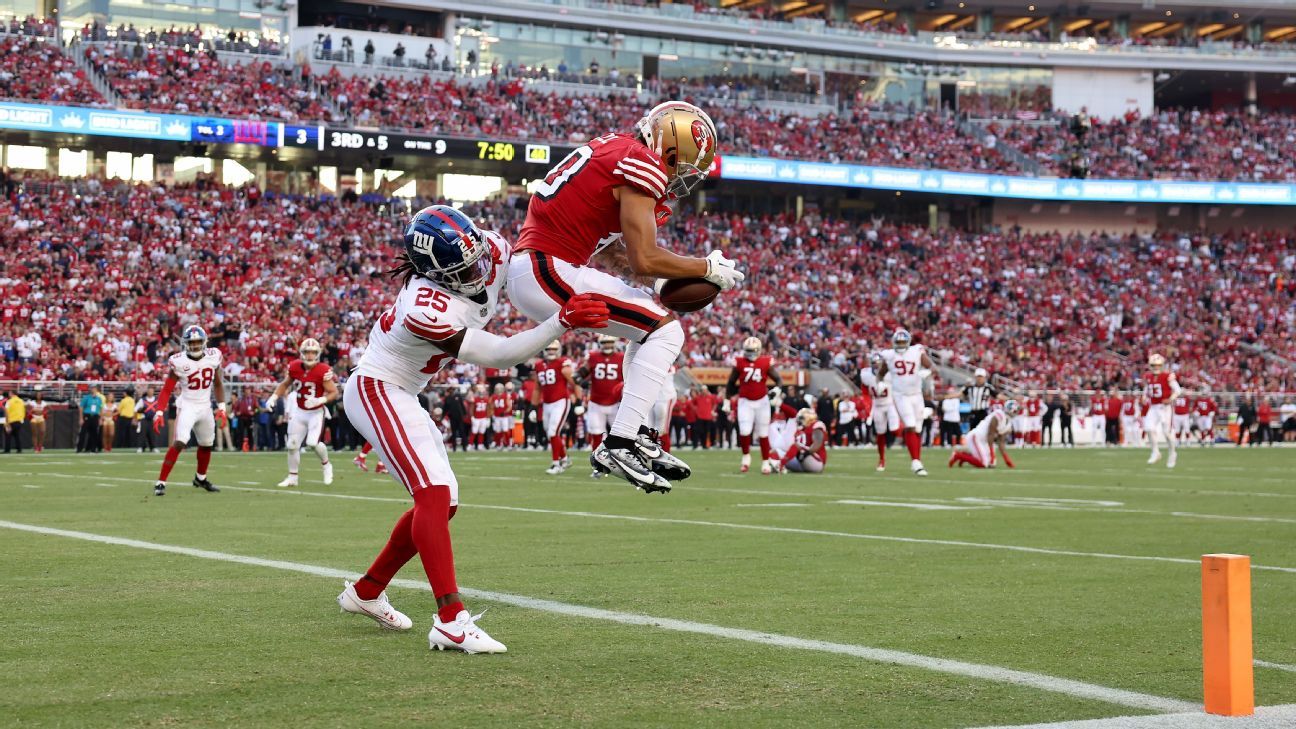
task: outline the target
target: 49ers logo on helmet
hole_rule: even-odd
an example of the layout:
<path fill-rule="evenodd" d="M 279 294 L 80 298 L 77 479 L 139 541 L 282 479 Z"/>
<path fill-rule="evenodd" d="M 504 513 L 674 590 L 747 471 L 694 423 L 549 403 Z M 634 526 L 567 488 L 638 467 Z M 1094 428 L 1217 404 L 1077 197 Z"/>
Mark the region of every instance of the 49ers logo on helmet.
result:
<path fill-rule="evenodd" d="M 698 161 L 702 160 L 707 154 L 711 147 L 713 140 L 709 127 L 700 119 L 695 119 L 691 125 L 691 133 L 698 150 Z"/>

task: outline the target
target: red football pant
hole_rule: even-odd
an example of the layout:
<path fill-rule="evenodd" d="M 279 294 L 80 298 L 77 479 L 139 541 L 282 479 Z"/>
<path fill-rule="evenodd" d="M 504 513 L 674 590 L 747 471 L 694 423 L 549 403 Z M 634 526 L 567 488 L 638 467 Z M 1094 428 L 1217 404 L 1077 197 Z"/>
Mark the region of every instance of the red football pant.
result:
<path fill-rule="evenodd" d="M 357 596 L 365 600 L 374 599 L 383 591 L 403 565 L 418 553 L 433 592 L 438 599 L 458 592 L 454 567 L 452 545 L 448 525 L 456 509 L 450 505 L 450 489 L 444 485 L 418 489 L 414 494 L 415 506 L 399 518 L 387 543 L 361 581 L 356 584 Z M 457 601 L 438 608 L 438 614 L 442 621 L 449 622 L 463 609 L 462 603 Z"/>
<path fill-rule="evenodd" d="M 977 457 L 969 453 L 961 451 L 957 451 L 953 454 L 952 463 L 960 462 L 969 464 L 976 468 L 984 468 L 987 466 Z"/>

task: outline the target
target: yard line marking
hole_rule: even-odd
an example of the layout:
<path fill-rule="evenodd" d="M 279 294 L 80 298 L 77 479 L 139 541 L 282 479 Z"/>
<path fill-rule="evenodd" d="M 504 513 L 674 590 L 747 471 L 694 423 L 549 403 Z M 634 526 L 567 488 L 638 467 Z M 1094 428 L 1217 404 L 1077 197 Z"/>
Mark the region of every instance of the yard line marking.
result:
<path fill-rule="evenodd" d="M 1296 673 L 1296 665 L 1280 664 L 1256 659 L 1253 662 L 1254 666 L 1289 672 Z"/>
<path fill-rule="evenodd" d="M 464 507 L 517 512 L 629 521 L 723 528 L 904 543 L 997 550 L 1046 555 L 1161 562 L 1199 566 L 1201 560 L 1171 557 L 1091 552 L 952 540 L 857 533 L 723 522 L 612 514 L 586 511 L 571 511 L 475 503 L 460 503 Z M 234 486 L 223 486 L 226 490 L 309 497 L 332 498 L 410 504 L 410 499 L 333 493 Z M 1296 567 L 1269 566 L 1252 563 L 1252 569 L 1296 574 Z M 100 477 L 116 480 L 144 483 L 153 483 L 148 479 L 113 477 Z"/>
<path fill-rule="evenodd" d="M 916 503 L 881 501 L 854 499 L 843 499 L 830 502 L 835 504 L 871 506 L 884 506 L 920 510 L 943 511 L 961 511 L 985 509 L 992 508 L 988 506 L 965 506 L 929 503 Z"/>
<path fill-rule="evenodd" d="M 1180 713 L 1115 717 L 1100 719 L 1006 726 L 984 727 L 979 729 L 1290 729 L 1296 722 L 1296 704 L 1257 707 L 1254 716 L 1230 717 L 1205 714 L 1200 710 Z"/>
<path fill-rule="evenodd" d="M 525 609 L 636 626 L 645 626 L 765 645 L 850 656 L 873 662 L 900 665 L 976 679 L 1016 685 L 1134 708 L 1167 712 L 1193 711 L 1196 703 L 1108 687 L 1042 674 L 853 644 L 839 643 L 592 607 L 520 595 L 460 587 L 460 593 L 480 600 L 506 604 Z M 231 563 L 269 568 L 337 579 L 355 579 L 358 573 L 327 567 L 192 548 L 0 520 L 0 528 Z M 396 578 L 391 585 L 429 592 L 427 582 Z"/>
<path fill-rule="evenodd" d="M 741 503 L 739 504 L 735 504 L 736 507 L 807 507 L 812 506 L 812 504 L 806 503 Z"/>
<path fill-rule="evenodd" d="M 31 489 L 39 489 L 43 486 L 33 484 L 22 484 L 22 488 Z"/>

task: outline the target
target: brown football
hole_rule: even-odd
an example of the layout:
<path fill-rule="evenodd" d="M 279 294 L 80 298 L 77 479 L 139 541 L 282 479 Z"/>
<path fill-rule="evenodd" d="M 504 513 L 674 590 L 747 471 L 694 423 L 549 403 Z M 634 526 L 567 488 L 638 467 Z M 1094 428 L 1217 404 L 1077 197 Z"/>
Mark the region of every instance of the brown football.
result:
<path fill-rule="evenodd" d="M 710 305 L 720 293 L 720 287 L 702 278 L 669 279 L 662 287 L 659 294 L 662 304 L 672 311 L 684 313 L 698 311 Z"/>

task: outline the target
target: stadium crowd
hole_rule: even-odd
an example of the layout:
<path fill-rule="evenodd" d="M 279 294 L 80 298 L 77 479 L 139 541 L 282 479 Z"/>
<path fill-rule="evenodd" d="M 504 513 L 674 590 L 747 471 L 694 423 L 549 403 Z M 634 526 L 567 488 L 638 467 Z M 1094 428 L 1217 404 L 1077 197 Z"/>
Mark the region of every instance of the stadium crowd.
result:
<path fill-rule="evenodd" d="M 0 36 L 0 98 L 35 100 L 59 104 L 90 105 L 105 105 L 106 101 L 71 58 L 64 56 L 56 44 L 25 35 Z"/>
<path fill-rule="evenodd" d="M 685 316 L 688 364 L 723 365 L 748 332 L 764 337 L 784 359 L 852 372 L 895 325 L 908 327 L 953 365 L 988 368 L 1034 387 L 1127 387 L 1144 353 L 1155 348 L 1178 365 L 1186 383 L 1220 390 L 1259 387 L 1275 391 L 1296 385 L 1285 371 L 1242 346 L 1255 345 L 1296 360 L 1296 235 L 1289 231 L 1241 232 L 1231 235 L 1161 233 L 1149 237 L 937 230 L 873 221 L 685 213 L 662 229 L 666 245 L 688 251 L 722 247 L 749 271 L 748 283 L 701 314 Z M 234 380 L 273 380 L 301 337 L 311 335 L 326 343 L 329 360 L 345 366 L 361 350 L 374 317 L 389 303 L 391 285 L 381 274 L 392 267 L 402 223 L 399 211 L 351 200 L 285 197 L 203 183 L 171 186 L 35 178 L 24 181 L 0 205 L 0 303 L 0 379 L 157 379 L 156 367 L 183 325 L 198 323 L 227 351 Z M 485 226 L 514 238 L 524 213 L 519 198 L 467 208 Z M 496 324 L 506 331 L 522 323 L 517 314 L 505 307 Z M 444 377 L 473 381 L 477 372 L 457 366 Z"/>

